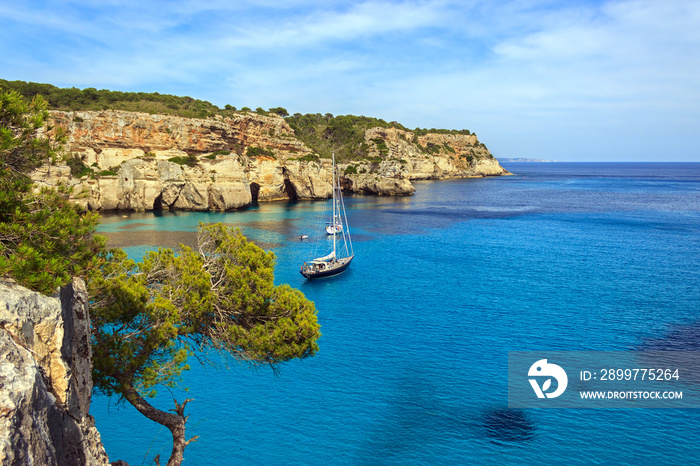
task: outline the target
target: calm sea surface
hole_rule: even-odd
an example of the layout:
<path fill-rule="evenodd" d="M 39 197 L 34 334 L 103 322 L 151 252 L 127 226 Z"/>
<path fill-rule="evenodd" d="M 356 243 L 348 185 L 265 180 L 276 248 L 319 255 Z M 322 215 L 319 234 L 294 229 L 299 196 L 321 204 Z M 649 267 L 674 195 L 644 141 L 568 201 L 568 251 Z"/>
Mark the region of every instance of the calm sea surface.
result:
<path fill-rule="evenodd" d="M 162 409 L 172 409 L 172 399 L 195 398 L 188 406 L 188 436 L 200 435 L 185 451 L 186 465 L 285 464 L 697 464 L 700 453 L 700 410 L 667 409 L 507 410 L 507 351 L 548 350 L 587 350 L 616 351 L 652 349 L 700 350 L 700 163 L 503 163 L 515 176 L 483 179 L 416 183 L 416 195 L 403 198 L 349 197 L 346 201 L 356 257 L 347 273 L 333 279 L 308 282 L 297 272 L 302 262 L 314 256 L 318 244 L 298 241 L 299 234 L 317 235 L 327 202 L 271 203 L 237 213 L 122 214 L 104 217 L 101 229 L 115 246 L 124 247 L 134 259 L 153 247 L 192 243 L 198 222 L 221 222 L 241 227 L 245 234 L 277 254 L 276 282 L 300 288 L 316 305 L 323 335 L 317 357 L 284 364 L 278 377 L 266 368 L 252 370 L 233 361 L 222 371 L 194 364 L 184 378 L 189 391 L 163 389 L 154 402 Z M 156 453 L 167 459 L 171 446 L 170 432 L 113 399 L 95 395 L 91 409 L 111 460 L 124 459 L 132 465 L 151 464 Z"/>

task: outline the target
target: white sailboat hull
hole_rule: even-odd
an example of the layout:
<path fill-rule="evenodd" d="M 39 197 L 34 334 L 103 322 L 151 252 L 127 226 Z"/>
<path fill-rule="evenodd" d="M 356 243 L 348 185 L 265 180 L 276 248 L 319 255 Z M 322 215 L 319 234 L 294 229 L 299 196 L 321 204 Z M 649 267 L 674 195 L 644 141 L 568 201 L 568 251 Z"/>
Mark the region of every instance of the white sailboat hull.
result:
<path fill-rule="evenodd" d="M 342 225 L 338 224 L 334 225 L 330 225 L 326 226 L 326 231 L 327 235 L 331 235 L 338 234 L 342 233 L 343 231 Z"/>

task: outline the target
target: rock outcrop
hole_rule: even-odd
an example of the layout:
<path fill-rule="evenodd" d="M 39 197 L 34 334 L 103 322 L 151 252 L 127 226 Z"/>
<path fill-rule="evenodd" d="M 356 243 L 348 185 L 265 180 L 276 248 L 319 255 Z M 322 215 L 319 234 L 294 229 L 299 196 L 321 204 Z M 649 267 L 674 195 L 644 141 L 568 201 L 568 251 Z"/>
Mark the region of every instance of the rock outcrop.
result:
<path fill-rule="evenodd" d="M 62 289 L 60 297 L 48 297 L 28 290 L 10 281 L 0 281 L 0 465 L 110 465 L 89 411 L 92 388 L 92 360 L 90 341 L 90 325 L 85 284 L 77 278 L 73 283 Z"/>
<path fill-rule="evenodd" d="M 89 168 L 90 173 L 80 178 L 72 176 L 68 167 L 48 167 L 37 171 L 33 178 L 41 185 L 67 184 L 73 186 L 73 200 L 92 210 L 230 210 L 245 207 L 253 202 L 289 199 L 324 199 L 331 195 L 331 161 L 319 157 L 296 137 L 284 118 L 273 114 L 266 116 L 252 113 L 238 114 L 230 118 L 197 119 L 119 111 L 85 111 L 81 112 L 51 112 L 53 124 L 68 130 L 67 150 Z M 372 128 L 364 134 L 370 157 L 357 162 L 341 164 L 343 188 L 349 192 L 384 195 L 405 195 L 414 192 L 411 180 L 493 176 L 508 174 L 473 134 L 430 133 L 418 135 L 412 132 L 393 128 Z"/>

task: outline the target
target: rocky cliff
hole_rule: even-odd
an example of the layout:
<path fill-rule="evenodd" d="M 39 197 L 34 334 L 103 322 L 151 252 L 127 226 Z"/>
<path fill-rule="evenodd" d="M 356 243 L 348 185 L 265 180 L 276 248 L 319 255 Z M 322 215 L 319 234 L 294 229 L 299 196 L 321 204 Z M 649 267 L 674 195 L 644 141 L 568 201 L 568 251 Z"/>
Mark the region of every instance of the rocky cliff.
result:
<path fill-rule="evenodd" d="M 87 305 L 87 293 L 83 282 L 77 279 L 62 290 L 61 296 L 52 298 L 28 290 L 9 281 L 0 281 L 0 465 L 108 465 L 109 461 L 102 445 L 99 433 L 94 426 L 94 420 L 89 414 L 92 387 L 91 368 L 90 324 Z"/>
<path fill-rule="evenodd" d="M 94 210 L 229 210 L 244 207 L 256 201 L 291 199 L 323 199 L 331 195 L 331 160 L 321 158 L 294 136 L 294 131 L 281 116 L 244 113 L 228 118 L 193 119 L 164 115 L 154 115 L 121 111 L 85 112 L 52 112 L 53 124 L 67 130 L 69 136 L 66 149 L 75 160 L 80 160 L 87 169 L 83 177 L 73 176 L 67 166 L 46 167 L 37 171 L 33 177 L 39 184 L 54 185 L 60 182 L 72 185 L 74 201 Z M 414 190 L 410 180 L 494 176 L 507 173 L 474 135 L 429 133 L 421 135 L 393 128 L 373 128 L 365 132 L 365 142 L 369 150 L 369 158 L 339 165 L 344 190 L 364 194 L 396 195 L 411 194 Z"/>

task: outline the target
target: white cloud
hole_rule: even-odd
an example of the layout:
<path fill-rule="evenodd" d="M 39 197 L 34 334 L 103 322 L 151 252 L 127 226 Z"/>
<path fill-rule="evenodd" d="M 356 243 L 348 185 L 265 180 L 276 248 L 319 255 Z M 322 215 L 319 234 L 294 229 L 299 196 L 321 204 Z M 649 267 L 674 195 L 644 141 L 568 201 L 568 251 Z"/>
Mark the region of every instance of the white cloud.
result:
<path fill-rule="evenodd" d="M 225 104 L 271 107 L 281 105 L 291 111 L 365 114 L 402 122 L 407 126 L 465 128 L 476 131 L 490 148 L 499 148 L 503 156 L 569 151 L 573 158 L 596 152 L 601 158 L 626 156 L 619 147 L 605 155 L 605 148 L 594 144 L 593 133 L 632 148 L 629 157 L 658 156 L 662 143 L 647 140 L 641 147 L 638 134 L 657 133 L 659 141 L 686 141 L 675 153 L 698 159 L 700 98 L 700 3 L 686 0 L 626 0 L 566 2 L 552 0 L 472 1 L 444 0 L 367 1 L 357 2 L 298 0 L 291 2 L 256 0 L 233 2 L 226 0 L 168 2 L 168 6 L 132 1 L 52 0 L 41 9 L 31 3 L 0 7 L 1 37 L 7 52 L 0 56 L 0 69 L 9 70 L 3 78 L 47 82 L 59 85 L 177 93 Z"/>

